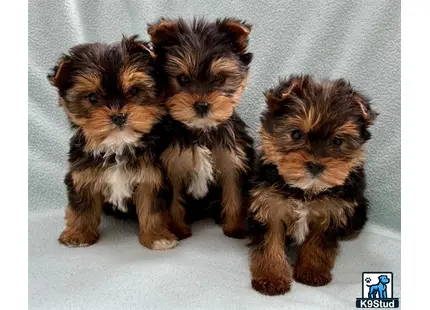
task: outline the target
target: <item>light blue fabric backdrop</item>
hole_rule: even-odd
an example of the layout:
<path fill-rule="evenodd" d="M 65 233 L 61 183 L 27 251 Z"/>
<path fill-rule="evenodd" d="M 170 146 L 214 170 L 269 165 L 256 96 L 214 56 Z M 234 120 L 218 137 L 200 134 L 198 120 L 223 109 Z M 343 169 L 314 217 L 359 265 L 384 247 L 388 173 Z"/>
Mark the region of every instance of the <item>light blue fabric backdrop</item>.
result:
<path fill-rule="evenodd" d="M 245 19 L 253 25 L 249 49 L 254 55 L 249 83 L 238 110 L 255 135 L 259 125 L 259 116 L 264 106 L 263 90 L 275 84 L 279 77 L 295 73 L 311 73 L 323 77 L 333 78 L 344 77 L 373 99 L 374 105 L 380 116 L 372 130 L 373 136 L 367 150 L 368 195 L 372 207 L 371 218 L 372 223 L 400 232 L 400 0 L 300 1 L 113 1 L 34 0 L 29 2 L 29 208 L 30 302 L 34 308 L 47 309 L 101 307 L 104 301 L 119 306 L 166 309 L 170 298 L 153 292 L 138 301 L 126 293 L 144 289 L 133 284 L 152 286 L 169 292 L 175 296 L 181 292 L 178 307 L 183 309 L 191 300 L 197 301 L 192 308 L 229 307 L 221 302 L 225 293 L 233 309 L 258 307 L 262 302 L 269 307 L 281 307 L 286 300 L 297 306 L 303 301 L 308 303 L 307 308 L 321 304 L 352 308 L 361 291 L 359 284 L 361 271 L 383 268 L 396 271 L 397 293 L 400 285 L 400 240 L 398 234 L 387 242 L 386 233 L 374 238 L 370 233 L 346 247 L 337 264 L 337 280 L 339 285 L 312 291 L 296 284 L 294 294 L 282 299 L 263 299 L 250 289 L 246 260 L 246 249 L 221 236 L 220 229 L 210 226 L 210 230 L 200 229 L 203 235 L 184 241 L 171 255 L 171 260 L 161 259 L 155 253 L 146 252 L 137 242 L 136 229 L 125 225 L 115 228 L 123 233 L 116 235 L 104 225 L 101 242 L 88 249 L 69 250 L 54 243 L 63 225 L 62 217 L 66 202 L 66 192 L 62 181 L 67 168 L 68 141 L 71 135 L 64 113 L 58 106 L 55 90 L 48 83 L 46 75 L 62 52 L 78 43 L 99 41 L 108 42 L 119 40 L 122 34 L 140 34 L 146 39 L 146 24 L 160 17 L 180 17 L 205 16 L 209 18 L 232 16 Z M 165 278 L 172 273 L 178 276 L 171 264 L 178 264 L 178 259 L 180 255 L 190 265 L 186 272 L 197 273 L 188 280 L 195 282 L 173 292 L 165 287 L 179 279 Z M 106 268 L 122 268 L 125 254 L 126 264 L 133 266 L 139 261 L 134 255 L 155 259 L 148 265 L 139 265 L 145 273 L 143 281 L 135 269 L 127 270 L 127 274 L 105 274 Z M 227 291 L 222 293 L 211 279 L 224 278 Z M 196 257 L 203 256 L 212 267 L 199 269 Z M 117 304 L 116 286 L 129 300 Z M 189 250 L 193 243 L 207 248 L 202 252 L 197 249 Z M 157 270 L 154 262 L 163 262 L 163 271 Z M 241 288 L 248 297 L 239 298 Z M 208 293 L 214 301 L 205 303 Z M 216 234 L 205 240 L 203 234 Z M 145 303 L 154 301 L 153 307 Z M 315 301 L 305 296 L 315 296 Z M 114 264 L 116 259 L 122 264 Z M 229 264 L 229 269 L 221 269 Z M 158 278 L 160 271 L 164 277 Z M 209 293 L 213 288 L 215 295 Z"/>

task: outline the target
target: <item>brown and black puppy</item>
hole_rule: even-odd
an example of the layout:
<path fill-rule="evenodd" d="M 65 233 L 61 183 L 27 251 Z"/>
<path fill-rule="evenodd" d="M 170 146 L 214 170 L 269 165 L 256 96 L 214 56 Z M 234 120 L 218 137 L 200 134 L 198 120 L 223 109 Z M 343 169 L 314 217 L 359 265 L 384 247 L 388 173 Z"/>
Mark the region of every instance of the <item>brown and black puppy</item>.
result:
<path fill-rule="evenodd" d="M 227 236 L 239 238 L 244 237 L 246 208 L 246 189 L 253 159 L 253 141 L 246 131 L 246 125 L 236 113 L 235 109 L 245 88 L 252 54 L 247 52 L 248 38 L 252 26 L 235 19 L 222 19 L 211 22 L 200 19 L 191 21 L 162 19 L 156 23 L 148 26 L 148 31 L 156 54 L 159 73 L 158 84 L 165 94 L 166 106 L 171 117 L 169 128 L 171 139 L 170 145 L 161 157 L 164 166 L 173 188 L 173 200 L 171 208 L 173 229 L 180 238 L 186 238 L 192 234 L 185 220 L 186 213 L 189 221 L 199 218 L 211 206 L 220 206 L 220 214 L 215 215 L 223 222 L 223 231 Z"/>
<path fill-rule="evenodd" d="M 128 203 L 134 200 L 139 221 L 140 231 L 140 241 L 144 246 L 156 250 L 168 249 L 177 245 L 178 240 L 168 229 L 168 223 L 163 196 L 165 182 L 159 159 L 162 149 L 163 126 L 160 122 L 167 113 L 156 96 L 156 90 L 154 74 L 154 54 L 135 36 L 110 45 L 97 43 L 77 45 L 59 60 L 49 77 L 50 82 L 58 89 L 60 104 L 69 118 L 73 127 L 76 131 L 70 142 L 69 161 L 69 170 L 65 178 L 69 202 L 66 212 L 66 228 L 59 237 L 59 241 L 68 246 L 89 246 L 99 239 L 99 227 L 103 203 L 109 203 L 119 209 L 126 209 Z"/>
<path fill-rule="evenodd" d="M 361 230 L 367 219 L 367 201 L 365 197 L 364 148 L 365 142 L 371 138 L 368 128 L 373 122 L 377 114 L 372 110 L 367 99 L 353 89 L 351 85 L 342 79 L 333 81 L 320 81 L 310 76 L 293 76 L 266 93 L 268 107 L 261 117 L 261 154 L 255 180 L 255 185 L 251 194 L 251 204 L 249 212 L 251 231 L 253 238 L 250 251 L 250 265 L 253 288 L 264 294 L 275 295 L 287 292 L 290 288 L 292 275 L 296 281 L 313 286 L 325 285 L 331 281 L 331 274 L 338 248 L 338 239 L 353 236 Z M 301 247 L 297 261 L 292 272 L 285 253 L 286 240 L 291 240 Z"/>

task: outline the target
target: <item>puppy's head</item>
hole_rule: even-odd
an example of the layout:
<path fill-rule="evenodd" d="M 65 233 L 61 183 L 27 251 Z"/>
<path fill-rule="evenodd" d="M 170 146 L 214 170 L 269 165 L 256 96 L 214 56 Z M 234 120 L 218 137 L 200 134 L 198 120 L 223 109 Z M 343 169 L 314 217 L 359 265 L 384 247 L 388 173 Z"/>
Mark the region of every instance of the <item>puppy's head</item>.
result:
<path fill-rule="evenodd" d="M 266 91 L 266 98 L 268 107 L 261 118 L 262 124 L 261 134 L 262 142 L 262 149 L 266 160 L 277 165 L 279 171 L 288 184 L 306 191 L 319 192 L 335 186 L 343 185 L 350 172 L 363 164 L 364 156 L 364 143 L 371 137 L 368 128 L 373 122 L 377 115 L 371 108 L 368 100 L 352 88 L 350 84 L 341 79 L 333 81 L 320 81 L 308 76 L 293 76 L 288 80 L 282 81 L 277 87 Z"/>
<path fill-rule="evenodd" d="M 148 133 L 164 112 L 157 102 L 154 74 L 154 54 L 146 47 L 145 43 L 137 40 L 137 36 L 125 38 L 120 42 L 108 45 L 99 43 L 78 45 L 70 49 L 68 54 L 62 56 L 48 77 L 52 85 L 58 89 L 61 104 L 73 125 L 80 127 L 85 135 L 95 148 L 105 146 L 114 148 L 124 144 L 135 143 L 143 134 Z"/>
<path fill-rule="evenodd" d="M 207 22 L 201 19 L 188 23 L 182 19 L 172 20 L 161 19 L 157 24 L 149 25 L 148 32 L 154 45 L 160 67 L 162 84 L 167 96 L 166 105 L 173 118 L 193 128 L 207 128 L 216 126 L 229 118 L 238 102 L 245 87 L 252 54 L 247 52 L 248 38 L 252 26 L 235 19 L 226 19 Z"/>

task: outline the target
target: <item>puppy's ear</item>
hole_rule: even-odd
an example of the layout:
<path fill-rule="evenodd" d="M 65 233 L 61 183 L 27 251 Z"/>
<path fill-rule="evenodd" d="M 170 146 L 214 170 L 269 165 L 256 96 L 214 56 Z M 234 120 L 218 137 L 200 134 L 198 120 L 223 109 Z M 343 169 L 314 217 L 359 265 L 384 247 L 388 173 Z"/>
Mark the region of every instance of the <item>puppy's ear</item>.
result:
<path fill-rule="evenodd" d="M 370 100 L 364 96 L 356 92 L 355 91 L 354 97 L 361 110 L 366 126 L 367 127 L 368 127 L 374 124 L 374 122 L 379 114 L 375 111 L 372 108 L 370 104 Z"/>
<path fill-rule="evenodd" d="M 151 41 L 155 46 L 160 45 L 167 45 L 171 44 L 175 42 L 178 28 L 178 23 L 175 21 L 161 18 L 157 23 L 153 24 L 148 24 L 147 31 L 151 39 Z"/>
<path fill-rule="evenodd" d="M 270 89 L 264 93 L 269 111 L 278 112 L 287 111 L 289 101 L 291 96 L 300 83 L 300 80 L 290 79 L 290 80 L 282 82 L 280 87 L 274 89 Z"/>
<path fill-rule="evenodd" d="M 335 81 L 335 85 L 340 86 L 342 91 L 350 98 L 360 107 L 361 114 L 365 124 L 367 128 L 368 127 L 373 124 L 379 114 L 371 108 L 370 99 L 356 91 L 349 82 L 344 79 L 339 79 Z"/>
<path fill-rule="evenodd" d="M 130 37 L 127 37 L 123 35 L 123 39 L 122 39 L 121 43 L 130 54 L 139 54 L 141 53 L 149 55 L 152 59 L 156 59 L 156 55 L 154 51 L 151 48 L 148 43 L 138 40 L 139 36 L 138 35 L 134 35 Z"/>
<path fill-rule="evenodd" d="M 218 20 L 218 26 L 220 31 L 228 33 L 236 53 L 240 54 L 244 53 L 248 45 L 248 37 L 251 32 L 252 26 L 238 19 L 227 18 L 222 20 Z"/>
<path fill-rule="evenodd" d="M 360 109 L 361 115 L 364 122 L 365 126 L 368 127 L 373 124 L 375 120 L 379 114 L 371 108 L 370 99 L 356 91 L 348 81 L 342 78 L 341 78 L 334 81 L 333 83 L 336 87 L 337 92 L 339 92 L 343 95 L 348 97 L 349 99 L 353 101 L 353 105 L 357 104 Z"/>
<path fill-rule="evenodd" d="M 48 74 L 48 79 L 53 86 L 54 86 L 61 92 L 67 89 L 71 83 L 70 79 L 69 79 L 72 68 L 72 61 L 70 57 L 66 55 L 63 55 L 59 60 L 54 68 L 52 68 L 51 73 Z"/>

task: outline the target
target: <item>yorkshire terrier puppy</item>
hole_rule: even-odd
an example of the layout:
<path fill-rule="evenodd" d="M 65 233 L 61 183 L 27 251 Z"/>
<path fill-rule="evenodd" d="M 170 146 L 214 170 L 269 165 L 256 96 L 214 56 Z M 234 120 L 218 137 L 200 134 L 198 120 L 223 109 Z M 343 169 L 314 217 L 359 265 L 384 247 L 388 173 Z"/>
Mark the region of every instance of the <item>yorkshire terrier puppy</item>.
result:
<path fill-rule="evenodd" d="M 226 18 L 210 22 L 200 19 L 195 19 L 191 22 L 187 22 L 182 19 L 174 20 L 162 19 L 147 28 L 157 57 L 158 81 L 165 94 L 165 103 L 171 118 L 170 122 L 166 126 L 170 132 L 171 144 L 160 156 L 173 190 L 171 210 L 172 222 L 172 229 L 181 239 L 192 235 L 188 223 L 202 216 L 212 206 L 219 206 L 218 220 L 222 220 L 224 234 L 231 237 L 244 238 L 246 210 L 246 189 L 250 174 L 253 157 L 253 141 L 246 131 L 246 125 L 236 113 L 235 109 L 245 88 L 252 54 L 247 52 L 248 38 L 251 30 L 251 26 L 239 20 Z"/>
<path fill-rule="evenodd" d="M 344 80 L 320 81 L 310 76 L 293 76 L 289 79 L 281 82 L 277 87 L 266 92 L 267 108 L 261 116 L 261 154 L 255 179 L 256 183 L 251 193 L 250 215 L 250 232 L 253 237 L 250 250 L 250 265 L 253 288 L 263 294 L 272 295 L 283 294 L 290 289 L 292 274 L 296 281 L 313 286 L 325 285 L 331 281 L 331 273 L 337 253 L 339 239 L 354 236 L 361 230 L 367 219 L 368 202 L 365 197 L 364 146 L 371 136 L 367 128 L 374 122 L 377 115 L 371 108 L 368 100 Z M 293 273 L 285 255 L 285 246 L 289 239 L 301 247 Z"/>
<path fill-rule="evenodd" d="M 159 159 L 162 149 L 163 127 L 160 122 L 166 112 L 157 98 L 154 74 L 155 65 L 153 52 L 135 36 L 128 38 L 123 38 L 121 42 L 109 45 L 99 43 L 78 45 L 70 49 L 69 54 L 62 56 L 48 77 L 50 81 L 58 90 L 60 104 L 76 131 L 70 141 L 69 162 L 69 170 L 65 178 L 68 194 L 68 206 L 66 210 L 66 227 L 59 237 L 61 243 L 68 246 L 88 246 L 99 240 L 99 226 L 103 203 L 109 203 L 119 209 L 123 210 L 134 201 L 139 221 L 140 231 L 140 242 L 149 249 L 162 250 L 174 247 L 178 244 L 178 240 L 168 229 L 168 217 L 163 195 L 165 186 L 164 176 Z"/>

